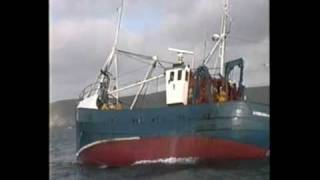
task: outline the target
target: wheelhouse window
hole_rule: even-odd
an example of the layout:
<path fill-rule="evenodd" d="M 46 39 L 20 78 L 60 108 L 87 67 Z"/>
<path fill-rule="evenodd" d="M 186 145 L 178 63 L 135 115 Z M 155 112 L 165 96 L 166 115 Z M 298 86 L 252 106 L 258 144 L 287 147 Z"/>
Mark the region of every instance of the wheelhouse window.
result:
<path fill-rule="evenodd" d="M 169 81 L 173 81 L 174 79 L 174 72 L 172 70 L 170 73 L 170 77 Z"/>
<path fill-rule="evenodd" d="M 188 81 L 188 71 L 186 71 L 185 76 L 185 81 Z"/>
<path fill-rule="evenodd" d="M 182 74 L 182 70 L 179 70 L 178 73 L 178 80 L 181 80 Z"/>

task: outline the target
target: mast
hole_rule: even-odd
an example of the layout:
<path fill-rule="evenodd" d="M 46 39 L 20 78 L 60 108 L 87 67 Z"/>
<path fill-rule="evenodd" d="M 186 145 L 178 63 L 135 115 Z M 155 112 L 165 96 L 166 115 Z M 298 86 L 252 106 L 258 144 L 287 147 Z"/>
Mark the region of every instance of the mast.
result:
<path fill-rule="evenodd" d="M 220 65 L 220 67 L 218 67 L 220 76 L 224 76 L 224 68 L 225 58 L 226 38 L 230 31 L 230 28 L 226 26 L 228 22 L 230 27 L 230 25 L 231 21 L 227 21 L 229 20 L 229 9 L 228 11 L 229 5 L 228 0 L 224 0 L 224 3 L 223 14 L 221 17 L 221 25 L 220 34 L 213 34 L 212 39 L 215 43 L 208 55 L 205 57 L 202 63 L 204 65 L 208 64 L 208 63 L 215 52 L 218 48 L 218 58 L 214 65 L 214 69 L 216 67 L 216 63 L 218 65 Z"/>
<path fill-rule="evenodd" d="M 106 94 L 109 88 L 111 77 L 110 79 L 111 74 L 110 71 L 113 61 L 115 61 L 115 82 L 116 90 L 118 87 L 118 66 L 116 50 L 117 47 L 119 34 L 121 22 L 122 12 L 124 4 L 124 0 L 122 0 L 121 3 L 121 7 L 118 8 L 118 19 L 115 36 L 114 42 L 110 53 L 101 70 L 101 72 L 98 78 L 98 82 L 100 83 L 99 88 L 97 88 L 96 94 L 99 94 L 100 98 L 104 99 L 103 94 Z M 117 103 L 119 102 L 118 97 L 119 99 L 119 95 L 117 92 L 116 94 L 116 99 Z M 99 93 L 100 90 L 100 95 Z"/>
<path fill-rule="evenodd" d="M 220 34 L 221 42 L 219 47 L 219 51 L 220 67 L 220 73 L 223 77 L 224 73 L 224 68 L 225 56 L 226 40 L 228 32 L 229 34 L 229 29 L 227 33 L 227 21 L 229 17 L 229 13 L 228 8 L 229 8 L 229 4 L 228 0 L 224 0 L 224 4 L 223 15 L 221 21 L 221 27 Z"/>
<path fill-rule="evenodd" d="M 119 32 L 120 31 L 121 19 L 122 15 L 122 11 L 124 4 L 124 0 L 122 0 L 120 9 L 119 10 L 119 14 L 118 23 L 116 31 L 116 35 L 114 45 L 115 50 L 117 48 Z M 116 53 L 114 58 L 115 64 L 115 82 L 116 88 L 117 90 L 119 86 L 118 82 L 119 84 L 118 77 L 118 66 L 117 55 Z M 119 92 L 117 92 L 115 98 L 116 96 L 116 104 L 120 103 L 119 102 Z"/>
<path fill-rule="evenodd" d="M 100 70 L 103 71 L 105 73 L 107 73 L 110 69 L 112 64 L 112 60 L 114 60 L 114 57 L 118 41 L 119 32 L 120 28 L 122 13 L 123 6 L 124 2 L 124 0 L 122 0 L 122 3 L 120 8 L 118 8 L 118 19 L 116 31 L 115 36 L 114 42 L 112 47 L 111 52 L 108 57 L 104 64 L 102 69 Z"/>
<path fill-rule="evenodd" d="M 117 90 L 119 86 L 118 81 L 119 83 L 118 79 L 119 75 L 118 77 L 118 66 L 117 55 L 116 53 L 114 58 L 115 60 L 115 77 L 116 75 L 115 80 L 115 86 Z M 115 96 L 116 100 L 116 104 L 120 103 L 119 102 L 119 92 L 117 92 Z"/>

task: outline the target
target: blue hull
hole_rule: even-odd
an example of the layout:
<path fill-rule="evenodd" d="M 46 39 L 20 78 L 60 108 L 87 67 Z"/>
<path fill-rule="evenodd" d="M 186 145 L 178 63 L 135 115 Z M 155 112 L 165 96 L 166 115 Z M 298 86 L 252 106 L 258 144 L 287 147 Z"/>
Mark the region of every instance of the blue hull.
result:
<path fill-rule="evenodd" d="M 106 139 L 110 139 L 132 137 L 148 138 L 167 137 L 181 137 L 186 136 L 205 137 L 219 139 L 228 140 L 243 144 L 250 145 L 264 149 L 269 149 L 269 106 L 260 104 L 250 103 L 243 101 L 235 101 L 219 104 L 208 104 L 184 106 L 175 106 L 156 108 L 151 108 L 131 110 L 113 111 L 103 111 L 91 109 L 78 109 L 77 114 L 76 126 L 77 132 L 77 151 L 89 144 Z"/>

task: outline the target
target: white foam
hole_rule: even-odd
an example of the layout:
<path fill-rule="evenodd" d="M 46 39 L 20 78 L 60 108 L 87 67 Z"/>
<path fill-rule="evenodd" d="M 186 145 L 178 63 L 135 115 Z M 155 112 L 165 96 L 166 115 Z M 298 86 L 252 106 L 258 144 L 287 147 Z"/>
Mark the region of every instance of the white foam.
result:
<path fill-rule="evenodd" d="M 108 167 L 107 165 L 101 165 L 97 168 L 102 169 L 104 169 Z"/>
<path fill-rule="evenodd" d="M 198 158 L 192 157 L 180 158 L 170 157 L 168 158 L 152 160 L 142 160 L 134 162 L 132 165 L 151 164 L 159 163 L 168 164 L 193 164 L 197 162 Z"/>
<path fill-rule="evenodd" d="M 267 150 L 266 155 L 266 157 L 269 157 L 270 155 L 270 150 Z"/>
<path fill-rule="evenodd" d="M 258 116 L 266 117 L 270 117 L 270 115 L 266 113 L 257 111 L 253 111 L 252 114 Z"/>

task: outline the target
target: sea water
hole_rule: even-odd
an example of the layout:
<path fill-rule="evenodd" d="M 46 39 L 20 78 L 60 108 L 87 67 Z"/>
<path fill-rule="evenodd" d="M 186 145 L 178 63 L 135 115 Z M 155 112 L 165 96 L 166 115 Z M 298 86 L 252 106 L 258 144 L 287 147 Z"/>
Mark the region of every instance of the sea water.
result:
<path fill-rule="evenodd" d="M 50 143 L 49 147 L 50 157 L 49 167 L 50 179 L 54 180 L 59 179 L 74 180 L 95 179 L 99 180 L 112 179 L 163 179 L 192 180 L 205 179 L 238 180 L 261 179 L 265 180 L 269 179 L 269 160 L 230 161 L 221 162 L 206 164 L 197 163 L 195 159 L 183 161 L 185 160 L 171 158 L 162 160 L 161 164 L 155 163 L 141 162 L 129 167 L 113 168 L 109 168 L 105 166 L 101 167 L 89 167 L 77 164 L 75 155 L 76 151 L 75 146 L 75 130 L 74 126 L 60 127 L 50 128 Z"/>

